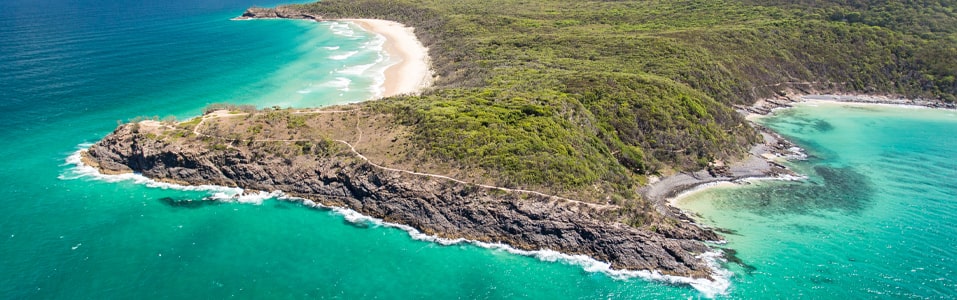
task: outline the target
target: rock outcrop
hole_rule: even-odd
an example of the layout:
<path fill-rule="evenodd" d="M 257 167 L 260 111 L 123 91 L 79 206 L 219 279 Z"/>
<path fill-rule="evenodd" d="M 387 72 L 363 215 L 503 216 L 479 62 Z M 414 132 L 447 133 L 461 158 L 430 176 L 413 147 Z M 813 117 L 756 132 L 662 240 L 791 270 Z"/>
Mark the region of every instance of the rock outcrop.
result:
<path fill-rule="evenodd" d="M 322 17 L 317 15 L 309 14 L 288 6 L 281 6 L 276 8 L 263 8 L 253 7 L 246 10 L 241 16 L 234 18 L 236 20 L 261 19 L 271 19 L 275 18 L 292 19 L 300 19 L 320 21 Z"/>
<path fill-rule="evenodd" d="M 241 142 L 211 147 L 210 141 L 195 137 L 164 138 L 162 132 L 138 133 L 139 125 L 126 124 L 94 145 L 84 155 L 84 162 L 106 173 L 138 172 L 155 180 L 195 185 L 208 184 L 232 186 L 253 190 L 276 190 L 331 206 L 347 207 L 363 214 L 395 223 L 408 225 L 428 234 L 446 238 L 460 238 L 488 242 L 500 242 L 525 250 L 550 249 L 570 254 L 584 254 L 610 263 L 614 269 L 653 270 L 669 275 L 709 278 L 714 270 L 697 255 L 710 250 L 702 241 L 719 239 L 713 232 L 682 222 L 661 233 L 620 223 L 616 219 L 622 208 L 567 201 L 542 196 L 509 192 L 383 169 L 358 158 L 345 145 L 331 141 L 307 144 L 287 142 Z"/>

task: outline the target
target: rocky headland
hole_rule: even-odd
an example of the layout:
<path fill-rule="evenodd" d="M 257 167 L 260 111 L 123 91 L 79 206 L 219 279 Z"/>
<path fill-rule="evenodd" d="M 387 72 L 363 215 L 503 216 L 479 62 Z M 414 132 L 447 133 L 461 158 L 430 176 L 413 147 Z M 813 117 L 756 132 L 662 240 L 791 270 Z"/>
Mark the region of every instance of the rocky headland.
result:
<path fill-rule="evenodd" d="M 668 204 L 668 200 L 687 190 L 717 182 L 731 182 L 760 177 L 786 177 L 795 175 L 776 160 L 803 155 L 797 147 L 774 133 L 755 124 L 765 141 L 753 147 L 746 157 L 737 161 L 713 161 L 705 170 L 655 177 L 637 192 L 652 208 L 630 207 L 593 199 L 581 201 L 531 190 L 505 188 L 453 178 L 454 174 L 385 163 L 394 153 L 383 153 L 382 141 L 402 142 L 403 132 L 372 132 L 360 129 L 357 120 L 355 129 L 340 128 L 345 118 L 324 120 L 300 119 L 305 115 L 315 117 L 361 110 L 365 106 L 359 103 L 354 110 L 320 111 L 314 113 L 263 111 L 241 113 L 221 112 L 178 124 L 143 122 L 123 125 L 83 153 L 83 162 L 107 174 L 136 172 L 155 180 L 187 185 L 218 185 L 265 191 L 278 190 L 328 206 L 344 207 L 388 222 L 410 226 L 424 233 L 442 238 L 504 243 L 522 250 L 552 249 L 563 253 L 586 255 L 611 264 L 614 269 L 647 270 L 669 275 L 711 279 L 715 274 L 714 266 L 701 255 L 711 250 L 705 242 L 722 239 L 710 229 L 699 227 L 684 213 Z M 251 8 L 237 19 L 274 18 L 324 20 L 323 16 L 289 6 L 277 8 Z M 793 94 L 783 93 L 778 97 L 759 101 L 753 106 L 736 108 L 743 114 L 766 114 L 797 101 Z M 649 223 L 635 225 L 624 216 L 643 210 L 654 211 Z M 393 127 L 396 122 L 378 120 L 377 128 Z M 234 119 L 263 120 L 256 124 L 242 124 Z M 360 141 L 377 145 L 357 147 Z M 930 107 L 940 101 L 928 101 Z"/>
<path fill-rule="evenodd" d="M 147 121 L 123 125 L 82 154 L 82 161 L 105 174 L 137 173 L 158 181 L 187 185 L 216 185 L 242 188 L 247 191 L 282 191 L 288 195 L 311 200 L 326 206 L 342 207 L 392 223 L 406 225 L 427 234 L 443 238 L 503 243 L 521 250 L 549 249 L 572 255 L 581 254 L 609 263 L 614 270 L 646 270 L 668 275 L 712 279 L 716 268 L 702 254 L 712 251 L 704 242 L 721 240 L 713 231 L 669 217 L 662 226 L 631 226 L 622 218 L 635 208 L 575 200 L 533 191 L 473 184 L 439 174 L 428 174 L 391 168 L 373 163 L 353 146 L 364 138 L 357 127 L 358 138 L 344 137 L 341 128 L 325 127 L 318 130 L 327 133 L 308 137 L 295 133 L 280 139 L 248 134 L 247 127 L 230 125 L 230 120 L 265 118 L 278 111 L 249 112 L 243 119 L 222 110 L 178 125 Z M 323 20 L 322 16 L 305 13 L 292 7 L 250 8 L 239 19 L 277 18 Z M 319 110 L 316 115 L 335 112 Z M 366 131 L 367 138 L 377 133 Z"/>
<path fill-rule="evenodd" d="M 710 278 L 714 269 L 700 255 L 710 250 L 704 241 L 720 239 L 715 233 L 685 222 L 657 231 L 627 225 L 616 220 L 622 207 L 571 201 L 547 195 L 491 188 L 384 168 L 358 156 L 347 142 L 319 138 L 312 143 L 288 141 L 233 141 L 221 143 L 207 134 L 191 134 L 185 123 L 175 126 L 150 121 L 123 125 L 83 153 L 83 162 L 108 174 L 136 172 L 155 180 L 188 185 L 209 184 L 267 191 L 280 190 L 290 195 L 312 200 L 327 206 L 345 207 L 385 221 L 410 226 L 427 234 L 450 239 L 461 238 L 485 242 L 500 242 L 524 250 L 550 249 L 569 254 L 582 254 L 610 263 L 614 269 L 649 270 L 668 275 Z"/>
<path fill-rule="evenodd" d="M 318 21 L 324 20 L 321 16 L 312 14 L 287 6 L 282 6 L 274 8 L 268 8 L 252 7 L 246 10 L 243 14 L 238 17 L 234 18 L 234 20 L 265 19 L 274 19 L 278 18 L 283 19 L 300 19 Z"/>

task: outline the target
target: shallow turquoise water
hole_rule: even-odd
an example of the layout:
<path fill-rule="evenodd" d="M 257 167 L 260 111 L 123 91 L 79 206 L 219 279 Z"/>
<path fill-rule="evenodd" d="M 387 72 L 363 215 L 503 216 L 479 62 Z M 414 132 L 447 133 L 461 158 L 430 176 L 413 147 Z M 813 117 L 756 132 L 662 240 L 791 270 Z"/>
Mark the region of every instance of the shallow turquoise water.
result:
<path fill-rule="evenodd" d="M 703 223 L 731 230 L 726 247 L 735 249 L 743 264 L 730 266 L 736 271 L 731 296 L 748 298 L 858 299 L 863 298 L 957 298 L 957 222 L 957 113 L 951 111 L 883 106 L 868 106 L 818 103 L 782 111 L 761 121 L 806 148 L 811 158 L 792 164 L 798 171 L 809 176 L 809 180 L 798 182 L 761 182 L 745 187 L 717 188 L 697 193 L 681 200 L 678 206 L 701 214 Z"/>
<path fill-rule="evenodd" d="M 0 293 L 0 299 L 153 298 L 347 298 L 621 298 L 678 296 L 693 297 L 701 294 L 692 288 L 653 283 L 638 279 L 619 280 L 566 263 L 551 262 L 470 245 L 446 246 L 412 239 L 404 230 L 346 221 L 342 214 L 275 199 L 258 204 L 202 202 L 198 205 L 174 205 L 183 201 L 207 198 L 212 192 L 152 188 L 132 181 L 110 182 L 81 176 L 64 161 L 82 145 L 94 142 L 112 131 L 117 121 L 142 116 L 196 117 L 205 105 L 216 102 L 246 103 L 261 106 L 315 106 L 362 100 L 376 95 L 373 89 L 387 61 L 382 61 L 376 37 L 348 24 L 323 24 L 284 20 L 228 21 L 249 6 L 274 4 L 239 0 L 196 1 L 0 0 L 0 129 L 0 139 L 6 141 L 0 149 Z"/>
<path fill-rule="evenodd" d="M 347 24 L 321 24 L 283 20 L 228 21 L 249 6 L 275 4 L 240 0 L 194 1 L 13 0 L 0 2 L 0 109 L 0 156 L 0 282 L 0 299 L 37 298 L 434 298 L 696 298 L 704 295 L 693 288 L 635 279 L 621 280 L 563 261 L 553 262 L 465 244 L 447 246 L 413 239 L 400 229 L 347 220 L 341 213 L 272 198 L 259 204 L 198 201 L 215 193 L 156 188 L 132 181 L 110 182 L 81 175 L 64 161 L 82 145 L 96 141 L 114 129 L 116 122 L 142 115 L 193 117 L 208 103 L 226 102 L 273 106 L 316 106 L 362 100 L 374 96 L 382 67 L 388 64 L 380 54 L 376 37 Z M 812 174 L 811 183 L 768 183 L 743 189 L 702 193 L 686 203 L 716 226 L 738 230 L 727 238 L 750 270 L 731 263 L 735 274 L 729 296 L 739 298 L 817 298 L 910 295 L 953 298 L 954 200 L 954 115 L 930 110 L 878 112 L 840 109 L 821 112 L 810 108 L 769 120 L 770 125 L 801 141 L 817 158 L 796 166 Z M 831 119 L 835 111 L 846 117 Z"/>

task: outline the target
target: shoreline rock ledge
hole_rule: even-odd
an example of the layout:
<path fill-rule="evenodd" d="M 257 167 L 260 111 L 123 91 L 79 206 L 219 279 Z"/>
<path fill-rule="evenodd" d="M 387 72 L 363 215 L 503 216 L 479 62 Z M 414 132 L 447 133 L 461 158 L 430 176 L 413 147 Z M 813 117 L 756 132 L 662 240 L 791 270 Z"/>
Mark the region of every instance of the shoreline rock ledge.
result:
<path fill-rule="evenodd" d="M 268 8 L 252 7 L 247 9 L 241 16 L 233 18 L 233 20 L 265 19 L 300 19 L 318 21 L 324 20 L 321 16 L 309 14 L 296 9 L 284 6 L 273 8 Z"/>
<path fill-rule="evenodd" d="M 159 181 L 191 185 L 208 184 L 239 187 L 248 190 L 280 190 L 289 195 L 312 200 L 327 206 L 346 207 L 365 215 L 412 227 L 426 234 L 451 239 L 462 239 L 505 244 L 521 250 L 549 249 L 572 255 L 584 255 L 609 263 L 615 270 L 646 270 L 668 275 L 714 280 L 715 270 L 702 254 L 712 251 L 704 242 L 720 239 L 714 232 L 683 221 L 667 229 L 652 230 L 622 224 L 617 218 L 623 208 L 559 200 L 545 196 L 502 191 L 380 168 L 358 158 L 344 145 L 333 141 L 319 142 L 304 150 L 300 144 L 280 142 L 260 142 L 236 143 L 227 147 L 211 147 L 210 141 L 195 137 L 166 138 L 169 134 L 160 126 L 150 126 L 145 123 L 122 125 L 82 154 L 84 163 L 108 174 L 135 172 Z"/>

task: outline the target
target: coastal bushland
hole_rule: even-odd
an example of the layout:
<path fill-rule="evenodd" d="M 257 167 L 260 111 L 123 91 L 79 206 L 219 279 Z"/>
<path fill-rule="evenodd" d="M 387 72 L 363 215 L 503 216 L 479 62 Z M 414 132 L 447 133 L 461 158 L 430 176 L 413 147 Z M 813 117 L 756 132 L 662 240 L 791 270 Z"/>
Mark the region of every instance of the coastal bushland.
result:
<path fill-rule="evenodd" d="M 373 18 L 393 20 L 415 27 L 416 36 L 428 47 L 437 79 L 433 87 L 419 96 L 401 96 L 363 104 L 368 110 L 393 117 L 396 122 L 411 129 L 411 146 L 422 150 L 421 161 L 453 168 L 482 170 L 502 186 L 540 189 L 551 192 L 573 192 L 587 200 L 634 199 L 634 190 L 650 175 L 697 170 L 716 160 L 731 161 L 742 158 L 750 146 L 760 140 L 759 135 L 733 108 L 790 90 L 889 94 L 951 102 L 957 101 L 957 18 L 954 11 L 957 1 L 790 1 L 768 0 L 667 1 L 423 0 L 327 0 L 315 3 L 291 6 L 327 18 Z"/>

